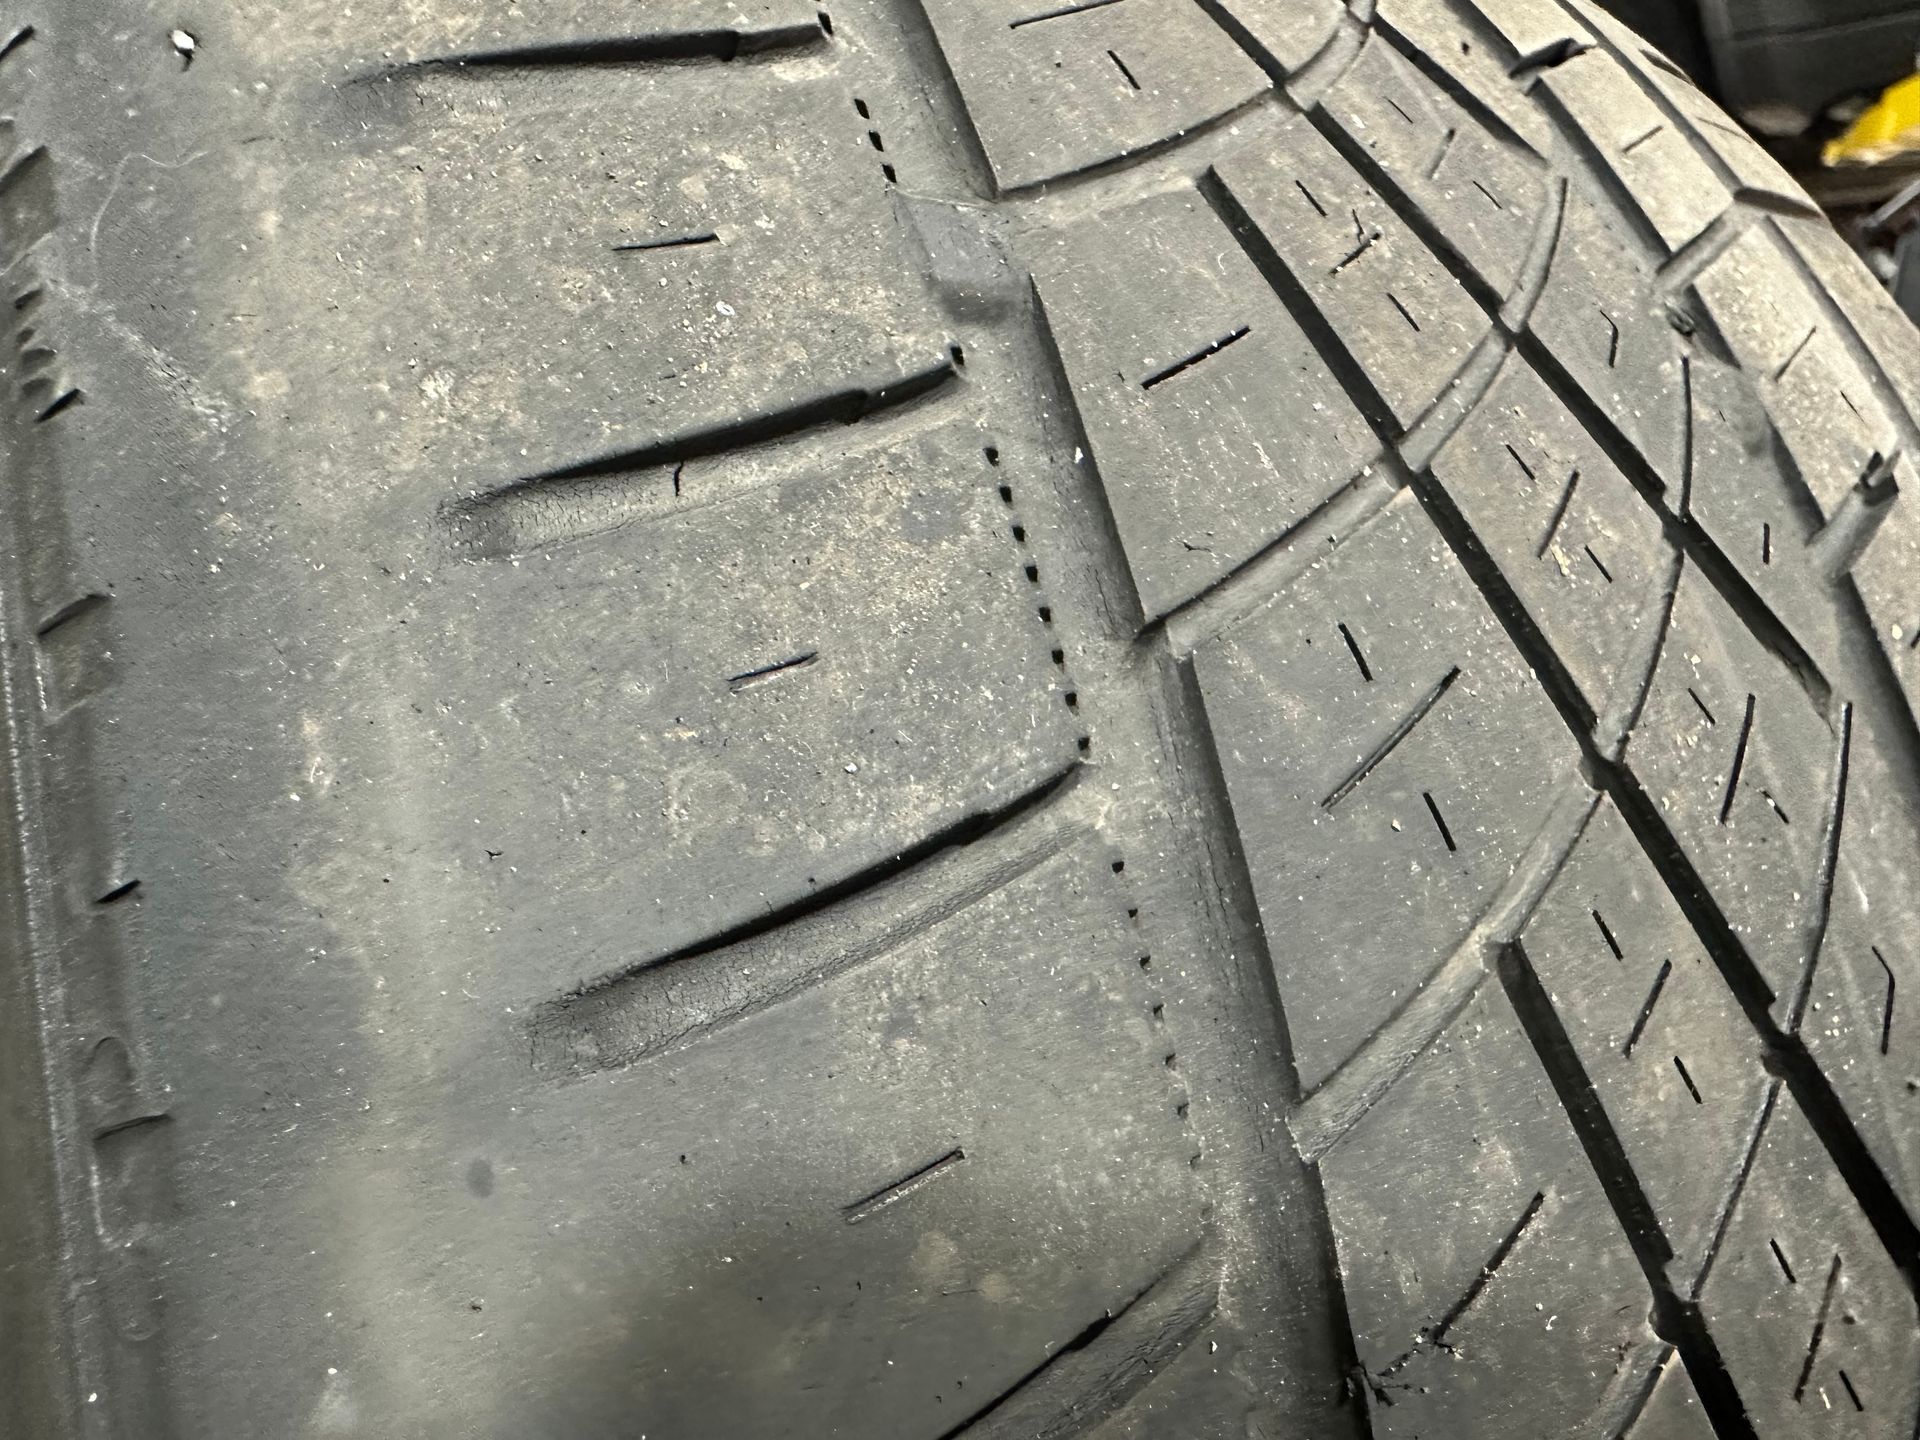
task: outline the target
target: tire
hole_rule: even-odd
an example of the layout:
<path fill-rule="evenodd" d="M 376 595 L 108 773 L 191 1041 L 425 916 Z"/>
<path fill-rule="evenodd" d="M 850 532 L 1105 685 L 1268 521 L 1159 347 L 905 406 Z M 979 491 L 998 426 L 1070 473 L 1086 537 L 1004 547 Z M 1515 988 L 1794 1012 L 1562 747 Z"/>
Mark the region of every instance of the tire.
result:
<path fill-rule="evenodd" d="M 0 1140 L 0 1431 L 15 1437 L 848 1437 L 895 1440 L 1914 1436 L 1920 1407 L 1920 1020 L 1920 590 L 1915 335 L 1788 178 L 1657 55 L 1599 12 L 1546 0 L 1100 0 L 1081 6 L 856 0 L 373 8 L 29 4 L 1 54 L 0 242 L 14 314 L 0 539 L 9 799 Z"/>

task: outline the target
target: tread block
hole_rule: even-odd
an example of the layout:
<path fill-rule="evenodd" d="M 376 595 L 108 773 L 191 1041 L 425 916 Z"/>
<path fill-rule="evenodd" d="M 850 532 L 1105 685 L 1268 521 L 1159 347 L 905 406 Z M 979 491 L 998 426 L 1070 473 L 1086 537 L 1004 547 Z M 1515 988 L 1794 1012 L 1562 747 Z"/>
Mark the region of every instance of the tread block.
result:
<path fill-rule="evenodd" d="M 1909 1437 L 1920 1418 L 1920 1337 L 1913 1297 L 1792 1099 L 1782 1092 L 1760 1139 L 1750 1176 L 1734 1207 L 1725 1240 L 1701 1294 L 1701 1306 L 1756 1431 L 1763 1436 Z"/>
<path fill-rule="evenodd" d="M 966 415 L 867 447 L 852 443 L 717 504 L 583 539 L 515 564 L 491 564 L 485 584 L 427 590 L 404 633 L 437 652 L 431 674 L 502 676 L 504 698 L 488 707 L 446 709 L 425 693 L 396 728 L 438 757 L 417 818 L 503 918 L 483 940 L 498 976 L 526 995 L 608 977 L 806 899 L 949 828 L 1008 807 L 1077 760 L 1076 731 L 995 485 L 1042 486 L 1045 462 L 1006 448 L 996 469 L 981 457 L 977 416 Z M 515 857 L 499 865 L 484 857 L 468 799 L 476 793 L 553 795 L 546 806 L 487 810 L 485 849 Z M 690 463 L 685 485 L 706 483 Z"/>
<path fill-rule="evenodd" d="M 1548 154 L 1553 142 L 1553 129 L 1539 108 L 1526 96 L 1510 75 L 1511 61 L 1500 54 L 1504 44 L 1486 39 L 1486 26 L 1474 24 L 1462 10 L 1446 0 L 1377 0 L 1375 31 L 1389 36 L 1428 75 L 1436 71 L 1445 79 L 1438 82 L 1458 100 L 1499 125 L 1537 156 Z"/>
<path fill-rule="evenodd" d="M 1912 416 L 1920 390 L 1920 345 L 1915 345 L 1913 325 L 1850 248 L 1823 222 L 1784 219 L 1776 223 L 1799 261 L 1831 292 L 1873 354 L 1905 413 L 1895 427 L 1904 437 L 1914 435 Z M 1853 566 L 1853 578 L 1872 619 L 1878 639 L 1895 672 L 1911 710 L 1920 715 L 1920 597 L 1915 596 L 1912 577 L 1920 572 L 1920 517 L 1912 500 L 1914 488 L 1901 476 L 1905 496 L 1892 505 L 1870 545 Z"/>
<path fill-rule="evenodd" d="M 1002 193 L 1070 175 L 1169 141 L 1248 102 L 1268 87 L 1267 75 L 1191 0 L 1078 0 L 928 0 L 926 11 Z"/>
<path fill-rule="evenodd" d="M 1900 806 L 1902 791 L 1885 749 L 1865 718 L 1855 713 L 1846 802 L 1830 913 L 1799 1034 L 1911 1214 L 1920 1211 L 1920 899 L 1916 898 L 1912 867 L 1920 849 L 1913 822 Z"/>
<path fill-rule="evenodd" d="M 310 403 L 357 413 L 380 393 L 395 439 L 391 469 L 439 498 L 450 488 L 482 488 L 555 468 L 596 463 L 673 438 L 712 432 L 944 363 L 948 338 L 911 240 L 876 168 L 845 144 L 852 102 L 840 84 L 758 64 L 730 68 L 727 106 L 689 126 L 686 67 L 594 65 L 426 69 L 355 87 L 368 111 L 353 128 L 362 157 L 324 198 L 288 198 L 344 220 L 302 226 L 303 263 L 391 276 L 376 292 L 342 293 L 340 321 L 371 335 L 364 390 L 321 390 Z M 510 317 L 512 344 L 475 315 Z M 635 145 L 640 134 L 673 136 L 672 144 Z"/>
<path fill-rule="evenodd" d="M 1684 473 L 1685 387 L 1678 339 L 1658 290 L 1652 259 L 1620 217 L 1577 191 L 1570 195 L 1544 289 L 1529 318 L 1529 330 L 1671 489 Z"/>
<path fill-rule="evenodd" d="M 1756 222 L 1695 280 L 1694 289 L 1736 358 L 1752 377 L 1796 467 L 1826 516 L 1831 515 L 1854 484 L 1899 447 L 1899 434 L 1875 397 L 1875 393 L 1783 251 L 1770 222 Z"/>
<path fill-rule="evenodd" d="M 1657 518 L 1579 424 L 1521 357 L 1510 356 L 1486 396 L 1437 455 L 1429 467 L 1559 656 L 1595 714 L 1601 714 L 1619 689 L 1636 690 L 1644 676 L 1620 673 L 1620 665 L 1647 651 L 1632 622 L 1648 623 L 1646 599 L 1665 582 L 1669 551 Z"/>
<path fill-rule="evenodd" d="M 1912 578 L 1920 572 L 1920 491 L 1909 485 L 1905 494 L 1893 503 L 1871 543 L 1854 564 L 1851 574 L 1874 625 L 1877 636 L 1904 693 L 1910 712 L 1920 716 L 1920 598 Z M 1904 466 L 1899 474 L 1903 480 L 1912 472 Z"/>
<path fill-rule="evenodd" d="M 1712 152 L 1731 174 L 1736 185 L 1742 190 L 1787 198 L 1802 205 L 1809 203 L 1800 187 L 1780 165 L 1747 131 L 1739 127 L 1728 115 L 1689 80 L 1660 66 L 1648 64 L 1636 67 L 1644 83 L 1651 85 L 1686 117 L 1692 139 Z"/>
<path fill-rule="evenodd" d="M 1382 199 L 1306 120 L 1292 121 L 1275 141 L 1238 153 L 1216 167 L 1216 175 L 1382 397 L 1395 425 L 1408 429 L 1444 391 L 1491 327 L 1486 315 Z"/>
<path fill-rule="evenodd" d="M 1303 1089 L 1315 1088 L 1445 960 L 1500 891 L 1575 754 L 1567 732 L 1466 576 L 1412 499 L 1402 494 L 1379 520 L 1332 552 L 1324 570 L 1195 654 L 1194 665 L 1270 943 Z"/>
<path fill-rule="evenodd" d="M 1838 741 L 1790 671 L 1758 642 L 1708 583 L 1689 567 L 1681 581 L 1667 641 L 1643 713 L 1629 739 L 1626 755 L 1630 768 L 1710 891 L 1773 993 L 1779 1015 L 1800 983 L 1807 960 L 1808 927 L 1832 795 Z"/>
<path fill-rule="evenodd" d="M 1591 1434 L 1625 1353 L 1652 1340 L 1646 1324 L 1651 1303 L 1643 1275 L 1504 993 L 1490 983 L 1320 1165 L 1362 1369 L 1373 1396 L 1372 1433 L 1381 1437 L 1473 1436 L 1477 1440 L 1537 1440 L 1538 1436 Z"/>
<path fill-rule="evenodd" d="M 1198 195 L 1188 191 L 1163 194 L 1062 230 L 1035 264 L 1035 279 L 1141 599 L 1143 618 L 1153 619 L 1212 584 L 1280 535 L 1357 472 L 1378 447 L 1364 419 L 1320 364 L 1314 347 Z"/>
<path fill-rule="evenodd" d="M 1707 229 L 1732 198 L 1689 137 L 1674 126 L 1631 74 L 1606 54 L 1595 49 L 1546 71 L 1539 82 L 1573 120 L 1598 154 L 1599 163 L 1610 172 L 1671 253 Z"/>
<path fill-rule="evenodd" d="M 1827 673 L 1833 673 L 1840 637 L 1840 617 L 1812 545 L 1823 523 L 1814 500 L 1796 481 L 1797 468 L 1772 423 L 1754 380 L 1746 373 L 1699 353 L 1691 359 L 1693 463 L 1687 513 Z"/>
<path fill-rule="evenodd" d="M 1778 215 L 1774 221 L 1776 232 L 1786 240 L 1789 251 L 1815 283 L 1824 286 L 1873 355 L 1874 360 L 1901 399 L 1908 418 L 1920 400 L 1920 348 L 1913 345 L 1914 326 L 1856 252 L 1822 219 Z"/>
<path fill-rule="evenodd" d="M 1521 944 L 1556 1011 L 1671 1247 L 1681 1276 L 1701 1269 L 1742 1163 L 1768 1087 L 1751 1027 L 1678 906 L 1611 802 L 1603 801 L 1521 937 Z"/>
<path fill-rule="evenodd" d="M 1355 143 L 1367 148 L 1400 188 L 1426 211 L 1447 240 L 1497 294 L 1511 294 L 1547 204 L 1547 190 L 1541 165 L 1519 147 L 1502 141 L 1404 58 L 1377 32 L 1368 37 L 1358 58 L 1320 103 Z"/>
<path fill-rule="evenodd" d="M 1553 0 L 1460 0 L 1461 4 L 1479 15 L 1485 23 L 1506 42 L 1518 62 L 1539 63 L 1572 49 L 1588 47 L 1595 43 L 1592 32 Z"/>
<path fill-rule="evenodd" d="M 1350 13 L 1341 0 L 1214 0 L 1219 9 L 1245 30 L 1266 57 L 1285 74 L 1291 76 L 1319 54 L 1346 21 Z"/>
<path fill-rule="evenodd" d="M 1126 1307 L 1167 1316 L 1148 1351 L 1163 1363 L 1210 1320 L 1219 1264 L 1200 1252 L 1206 1203 L 1185 1124 L 1175 1038 L 1153 1013 L 1136 931 L 1102 845 L 1089 840 L 905 941 L 900 947 L 706 1041 L 596 1084 L 547 1086 L 510 1119 L 480 1101 L 450 1119 L 451 1145 L 484 1145 L 496 1181 L 481 1222 L 493 1233 L 552 1235 L 549 1244 L 503 1246 L 480 1324 L 446 1301 L 438 1246 L 423 1242 L 399 1264 L 396 1292 L 410 1302 L 396 1323 L 421 1330 L 417 1354 L 474 1380 L 448 1403 L 474 1423 L 437 1422 L 453 1433 L 728 1436 L 748 1440 L 797 1435 L 932 1440 L 1025 1386 L 1050 1357 L 1080 1354 L 1097 1363 L 1073 1402 L 1099 1403 L 1098 1382 L 1127 1375 L 1127 1355 L 1103 1356 L 1104 1336 L 1087 1333 Z M 578 1191 L 553 1191 L 529 1178 L 557 1166 L 608 1178 Z M 435 1153 L 419 1157 L 428 1172 L 459 1164 Z M 723 1104 L 666 1103 L 679 1096 L 719 1096 Z M 591 1164 L 592 1153 L 620 1155 L 618 1167 Z"/>
<path fill-rule="evenodd" d="M 1656 1376 L 1646 1402 L 1618 1440 L 1711 1440 L 1714 1430 L 1703 1409 L 1691 1379 L 1675 1352 L 1671 1352 Z"/>

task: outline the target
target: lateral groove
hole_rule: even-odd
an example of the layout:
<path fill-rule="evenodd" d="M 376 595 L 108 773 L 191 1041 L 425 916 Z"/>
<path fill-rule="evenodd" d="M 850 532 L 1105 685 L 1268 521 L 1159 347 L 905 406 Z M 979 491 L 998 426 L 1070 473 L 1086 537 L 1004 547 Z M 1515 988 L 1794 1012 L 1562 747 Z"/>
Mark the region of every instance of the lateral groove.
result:
<path fill-rule="evenodd" d="M 1505 304 L 1376 160 L 1339 128 L 1316 116 L 1316 125 L 1457 281 L 1495 320 L 1521 358 L 1535 370 L 1612 463 L 1632 483 L 1656 514 L 1668 539 L 1694 562 L 1760 641 L 1786 661 L 1820 709 L 1825 711 L 1831 688 L 1812 656 L 1700 527 L 1687 513 L 1685 499 L 1671 508 L 1664 499 L 1669 487 L 1633 444 L 1525 324 L 1525 316 L 1512 324 Z M 1365 388 L 1355 393 L 1356 401 L 1369 394 L 1379 401 L 1370 380 L 1361 376 Z M 1381 414 L 1364 403 L 1361 407 L 1371 422 Z M 1563 116 L 1556 118 L 1563 131 L 1573 129 Z M 1263 274 L 1274 284 L 1270 266 L 1261 266 Z M 1286 270 L 1275 255 L 1272 260 L 1283 276 Z"/>
<path fill-rule="evenodd" d="M 1041 865 L 1089 832 L 1071 805 L 1084 766 L 1078 763 L 999 810 L 975 814 L 886 861 L 792 904 L 721 933 L 700 944 L 623 970 L 536 1006 L 527 1026 L 531 1065 L 537 1073 L 570 1080 L 628 1065 L 683 1045 L 890 952 Z"/>
<path fill-rule="evenodd" d="M 391 67 L 362 78 L 359 84 L 412 73 L 513 68 L 599 67 L 686 63 L 692 61 L 729 62 L 766 52 L 788 51 L 824 44 L 827 36 L 817 21 L 785 23 L 762 30 L 711 28 L 643 35 L 597 37 L 464 52 L 426 58 Z"/>
<path fill-rule="evenodd" d="M 1288 1122 L 1303 1159 L 1320 1161 L 1379 1101 L 1445 1030 L 1473 997 L 1503 946 L 1516 940 L 1571 853 L 1601 797 L 1576 770 L 1556 794 L 1538 831 L 1516 862 L 1506 884 L 1463 941 L 1373 1033 L 1294 1112 Z"/>
<path fill-rule="evenodd" d="M 867 387 L 850 388 L 686 435 L 664 439 L 549 470 L 443 504 L 438 516 L 455 552 L 474 559 L 502 559 L 667 513 L 679 513 L 729 497 L 741 487 L 722 482 L 696 492 L 684 475 L 688 462 L 800 443 L 816 432 L 909 410 L 957 384 L 959 372 L 949 354 L 926 368 Z"/>

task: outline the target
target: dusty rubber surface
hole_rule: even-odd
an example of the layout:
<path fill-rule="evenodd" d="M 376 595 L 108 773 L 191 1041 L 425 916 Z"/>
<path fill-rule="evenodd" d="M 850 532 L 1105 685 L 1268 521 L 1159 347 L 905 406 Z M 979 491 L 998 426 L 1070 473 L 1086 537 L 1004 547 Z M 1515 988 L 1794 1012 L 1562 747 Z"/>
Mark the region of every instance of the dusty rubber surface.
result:
<path fill-rule="evenodd" d="M 0 248 L 10 312 L 0 582 L 12 829 L 3 867 L 0 1382 L 9 1436 L 1168 1438 L 1914 1435 L 1920 1386 L 1916 1308 L 1920 527 L 1912 500 L 1916 337 L 1782 173 L 1677 75 L 1601 15 L 1548 0 L 1116 0 L 1060 8 L 947 0 L 353 7 L 225 3 L 178 15 L 121 3 L 28 7 L 0 41 Z"/>

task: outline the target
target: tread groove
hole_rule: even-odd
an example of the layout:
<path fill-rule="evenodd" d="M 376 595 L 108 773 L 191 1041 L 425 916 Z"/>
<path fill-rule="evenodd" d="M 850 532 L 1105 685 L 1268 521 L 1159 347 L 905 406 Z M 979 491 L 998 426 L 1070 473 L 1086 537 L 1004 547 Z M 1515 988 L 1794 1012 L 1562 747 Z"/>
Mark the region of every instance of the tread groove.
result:
<path fill-rule="evenodd" d="M 1871 952 L 1885 974 L 1886 985 L 1879 1039 L 1879 1053 L 1884 1056 L 1889 1053 L 1890 1037 L 1895 1005 L 1896 977 L 1877 946 L 1870 946 Z"/>
<path fill-rule="evenodd" d="M 1580 476 L 1577 468 L 1572 470 L 1552 513 L 1545 531 L 1535 551 L 1536 558 L 1544 558 L 1552 546 L 1570 508 Z"/>
<path fill-rule="evenodd" d="M 1746 698 L 1744 715 L 1718 816 L 1718 823 L 1723 827 L 1728 824 L 1737 793 L 1755 720 L 1756 698 L 1750 691 Z"/>
<path fill-rule="evenodd" d="M 1609 792 L 1760 1037 L 1764 1062 L 1772 1074 L 1784 1080 L 1909 1286 L 1920 1292 L 1920 1232 L 1801 1039 L 1780 1029 L 1770 1013 L 1774 998 L 1719 907 L 1636 781 L 1623 767 L 1607 766 Z"/>
<path fill-rule="evenodd" d="M 1521 54 L 1509 70 L 1509 77 L 1520 82 L 1529 82 L 1546 70 L 1556 68 L 1596 48 L 1594 44 L 1568 35 Z"/>
<path fill-rule="evenodd" d="M 730 690 L 737 693 L 796 670 L 812 666 L 818 661 L 818 651 L 808 651 L 792 657 L 730 676 L 727 681 Z"/>
<path fill-rule="evenodd" d="M 1363 681 L 1371 682 L 1373 677 L 1360 646 L 1345 623 L 1341 622 L 1337 627 L 1359 670 Z"/>
<path fill-rule="evenodd" d="M 1803 961 L 1797 982 L 1786 1008 L 1781 1029 L 1790 1034 L 1797 1034 L 1811 999 L 1813 982 L 1828 931 L 1846 809 L 1853 735 L 1853 706 L 1849 703 L 1841 705 L 1838 727 L 1838 749 L 1833 765 L 1833 784 L 1824 819 L 1821 854 L 1813 889 L 1811 922 L 1807 925 Z M 1765 798 L 1784 823 L 1787 817 L 1770 795 Z"/>
<path fill-rule="evenodd" d="M 1108 618 L 1111 629 L 1124 631 L 1128 639 L 1138 637 L 1143 607 L 1110 497 L 1038 285 L 1029 278 L 1028 303 L 1031 307 L 1031 331 L 1044 377 L 1043 392 L 1057 398 L 1059 423 L 1075 457 L 1074 471 L 1081 484 L 1078 491 L 1093 519 L 1094 543 L 1103 560 L 1099 585 L 1111 614 Z M 998 451 L 989 454 L 989 463 L 998 464 Z"/>
<path fill-rule="evenodd" d="M 1648 1370 L 1643 1380 L 1628 1397 L 1617 1422 L 1606 1430 L 1608 1440 L 1629 1440 L 1655 1395 L 1659 1382 L 1678 1353 L 1673 1347 L 1665 1344 L 1663 1357 Z"/>
<path fill-rule="evenodd" d="M 1653 1296 L 1654 1331 L 1677 1348 L 1717 1437 L 1756 1440 L 1755 1432 L 1698 1306 L 1675 1292 L 1666 1272 L 1674 1253 L 1611 1120 L 1521 942 L 1503 948 L 1499 966 L 1500 978 L 1523 1027 L 1631 1244 Z M 1686 1079 L 1684 1067 L 1677 1056 L 1674 1063 Z"/>
<path fill-rule="evenodd" d="M 1070 806 L 1085 764 L 1077 762 L 999 810 L 974 814 L 874 867 L 687 948 L 609 975 L 537 1005 L 527 1026 L 532 1068 L 564 1081 L 627 1066 L 692 1041 L 887 953 L 1046 862 L 1087 832 Z"/>
<path fill-rule="evenodd" d="M 1118 3 L 1120 0 L 1081 0 L 1081 3 L 1069 5 L 1013 20 L 1007 25 L 1010 30 L 1066 17 Z"/>
<path fill-rule="evenodd" d="M 1422 791 L 1422 799 L 1448 851 L 1453 852 L 1457 851 L 1458 847 L 1441 811 L 1430 792 Z"/>
<path fill-rule="evenodd" d="M 1589 910 L 1607 946 L 1616 961 L 1624 960 L 1624 953 L 1614 933 L 1596 907 Z"/>
<path fill-rule="evenodd" d="M 1502 948 L 1516 939 L 1570 855 L 1601 797 L 1577 771 L 1559 788 L 1536 834 L 1514 865 L 1506 884 L 1459 946 L 1427 976 L 1409 996 L 1293 1113 L 1288 1120 L 1300 1155 L 1309 1162 L 1319 1162 L 1377 1104 L 1473 998 Z"/>
<path fill-rule="evenodd" d="M 1679 245 L 1656 269 L 1656 282 L 1667 292 L 1676 294 L 1686 288 L 1744 238 L 1756 226 L 1764 223 L 1770 216 L 1820 217 L 1818 210 L 1790 203 L 1770 192 L 1740 186 L 1732 189 L 1730 202 L 1701 232 Z"/>
<path fill-rule="evenodd" d="M 1276 1088 L 1285 1111 L 1298 1111 L 1299 1079 L 1286 1011 L 1280 997 L 1277 974 L 1257 902 L 1242 835 L 1222 769 L 1217 740 L 1192 660 L 1174 655 L 1171 646 L 1159 662 L 1166 680 L 1168 721 L 1177 739 L 1176 761 L 1191 776 L 1199 810 L 1197 847 L 1204 858 L 1209 894 L 1218 896 L 1223 913 L 1220 928 L 1230 954 L 1244 954 L 1245 989 L 1262 997 L 1272 1028 L 1271 1050 L 1277 1062 Z M 1362 1373 L 1345 1296 L 1345 1277 L 1331 1230 L 1318 1166 L 1286 1144 L 1284 1129 L 1271 1148 L 1295 1173 L 1318 1253 L 1309 1257 L 1321 1286 L 1320 1301 L 1339 1374 L 1348 1378 L 1337 1406 L 1353 1419 L 1356 1438 L 1367 1432 L 1363 1387 L 1350 1382 Z M 1270 1149 L 1263 1134 L 1261 1151 Z"/>
<path fill-rule="evenodd" d="M 1249 48 L 1225 17 L 1225 11 L 1214 7 L 1210 0 L 1201 0 L 1203 6 L 1237 43 L 1242 43 L 1256 63 L 1266 69 L 1278 88 L 1301 109 L 1309 109 L 1339 84 L 1361 55 L 1370 31 L 1368 23 L 1348 9 L 1343 11 L 1330 35 L 1318 52 L 1289 76 L 1280 65 L 1266 63 L 1260 46 Z"/>
<path fill-rule="evenodd" d="M 849 388 L 720 425 L 558 467 L 444 503 L 438 520 L 455 552 L 476 559 L 496 560 L 590 536 L 628 524 L 717 502 L 739 493 L 738 484 L 716 483 L 712 494 L 682 494 L 686 464 L 764 447 L 778 448 L 805 443 L 816 432 L 879 418 L 929 402 L 958 384 L 960 372 L 949 352 L 927 368 L 870 386 Z M 650 508 L 643 502 L 662 485 L 671 487 L 672 498 Z"/>
<path fill-rule="evenodd" d="M 729 63 L 746 57 L 787 52 L 825 43 L 828 36 L 817 18 L 811 23 L 793 22 L 762 31 L 715 28 L 630 36 L 579 39 L 429 57 L 390 67 L 360 77 L 352 83 L 368 84 L 412 74 L 509 68 L 610 67 L 702 61 Z"/>
<path fill-rule="evenodd" d="M 708 231 L 676 237 L 643 241 L 617 243 L 609 248 L 616 252 L 634 252 L 698 247 L 719 242 L 719 237 L 715 232 Z"/>
<path fill-rule="evenodd" d="M 1398 467 L 1384 457 L 1369 466 L 1262 549 L 1207 587 L 1144 629 L 1140 640 L 1150 645 L 1162 631 L 1176 656 L 1185 656 L 1268 605 L 1335 546 L 1353 537 L 1378 516 L 1401 490 Z"/>

